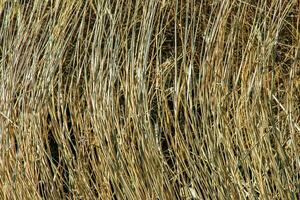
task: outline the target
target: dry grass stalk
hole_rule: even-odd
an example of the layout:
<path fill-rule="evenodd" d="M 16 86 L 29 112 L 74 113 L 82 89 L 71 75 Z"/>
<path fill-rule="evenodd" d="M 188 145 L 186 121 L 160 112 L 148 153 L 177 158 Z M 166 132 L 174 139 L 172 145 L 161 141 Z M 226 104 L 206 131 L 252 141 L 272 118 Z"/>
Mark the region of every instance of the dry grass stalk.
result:
<path fill-rule="evenodd" d="M 212 199 L 299 199 L 300 143 L 300 115 L 299 18 L 299 1 L 253 1 L 249 0 L 223 1 L 169 0 L 153 1 L 132 0 L 124 1 L 69 0 L 65 1 L 54 0 L 0 1 L 0 195 L 1 199 Z"/>

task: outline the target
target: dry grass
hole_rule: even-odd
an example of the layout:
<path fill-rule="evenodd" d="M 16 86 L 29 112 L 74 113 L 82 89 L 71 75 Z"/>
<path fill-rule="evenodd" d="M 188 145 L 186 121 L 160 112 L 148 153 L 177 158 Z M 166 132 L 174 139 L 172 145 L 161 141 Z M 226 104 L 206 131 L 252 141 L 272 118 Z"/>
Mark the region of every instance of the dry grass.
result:
<path fill-rule="evenodd" d="M 299 1 L 269 0 L 208 0 L 204 1 L 190 0 L 114 0 L 110 1 L 98 0 L 1 0 L 0 5 L 0 165 L 0 199 L 181 199 L 300 199 L 300 68 Z"/>

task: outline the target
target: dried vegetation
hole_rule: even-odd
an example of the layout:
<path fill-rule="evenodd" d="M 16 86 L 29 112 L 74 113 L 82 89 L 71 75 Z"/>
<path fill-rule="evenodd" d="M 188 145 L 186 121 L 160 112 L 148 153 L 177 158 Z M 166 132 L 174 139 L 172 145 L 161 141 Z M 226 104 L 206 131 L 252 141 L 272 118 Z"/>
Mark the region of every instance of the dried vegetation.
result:
<path fill-rule="evenodd" d="M 0 6 L 0 199 L 195 199 L 298 199 L 300 191 L 300 69 L 299 1 L 269 0 L 119 0 L 1 0 Z"/>

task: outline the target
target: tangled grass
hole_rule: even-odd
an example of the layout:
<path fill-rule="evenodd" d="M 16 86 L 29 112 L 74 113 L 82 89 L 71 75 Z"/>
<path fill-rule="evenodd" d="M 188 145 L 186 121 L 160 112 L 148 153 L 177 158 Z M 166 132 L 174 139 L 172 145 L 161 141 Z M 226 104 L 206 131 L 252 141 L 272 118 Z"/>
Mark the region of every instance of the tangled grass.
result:
<path fill-rule="evenodd" d="M 0 199 L 195 199 L 300 199 L 300 52 L 299 1 L 269 0 L 119 0 L 1 0 L 0 8 Z"/>

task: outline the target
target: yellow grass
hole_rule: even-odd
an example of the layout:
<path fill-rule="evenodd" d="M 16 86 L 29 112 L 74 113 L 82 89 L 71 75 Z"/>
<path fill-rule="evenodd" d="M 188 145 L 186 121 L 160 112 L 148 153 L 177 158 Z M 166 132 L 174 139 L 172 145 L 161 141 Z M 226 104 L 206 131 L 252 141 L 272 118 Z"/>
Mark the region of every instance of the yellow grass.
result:
<path fill-rule="evenodd" d="M 0 5 L 0 199 L 218 199 L 300 199 L 300 68 L 299 1 L 270 0 L 147 0 L 113 0 L 109 1 L 99 0 L 1 0 Z"/>

